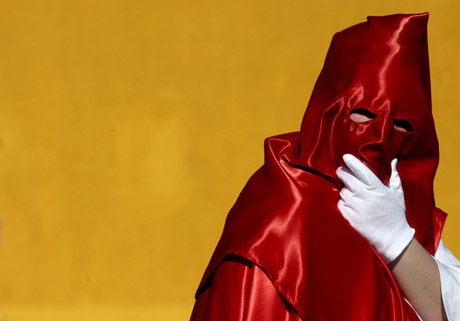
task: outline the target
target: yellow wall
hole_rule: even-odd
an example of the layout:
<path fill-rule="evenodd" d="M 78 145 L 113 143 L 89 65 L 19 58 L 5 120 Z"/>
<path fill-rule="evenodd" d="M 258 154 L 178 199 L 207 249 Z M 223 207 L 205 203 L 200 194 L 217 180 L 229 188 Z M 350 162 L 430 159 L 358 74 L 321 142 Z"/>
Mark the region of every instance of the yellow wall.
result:
<path fill-rule="evenodd" d="M 138 320 L 187 319 L 193 303 L 193 294 L 221 232 L 226 214 L 251 173 L 263 162 L 263 138 L 272 135 L 297 130 L 333 33 L 365 19 L 367 15 L 431 11 L 429 34 L 434 110 L 441 147 L 441 161 L 436 182 L 437 204 L 450 214 L 444 236 L 445 243 L 460 257 L 460 211 L 458 204 L 460 189 L 457 174 L 460 170 L 460 107 L 460 25 L 458 1 L 373 1 L 236 0 L 232 1 L 124 0 L 20 0 L 0 2 L 0 214 L 1 218 L 0 275 L 0 315 L 8 320 L 64 320 L 83 319 Z"/>

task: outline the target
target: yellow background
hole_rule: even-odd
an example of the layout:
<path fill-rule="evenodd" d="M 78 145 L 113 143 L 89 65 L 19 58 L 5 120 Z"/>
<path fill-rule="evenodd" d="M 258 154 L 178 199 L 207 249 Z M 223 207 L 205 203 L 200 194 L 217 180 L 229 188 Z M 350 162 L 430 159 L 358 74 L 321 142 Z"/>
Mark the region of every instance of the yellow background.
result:
<path fill-rule="evenodd" d="M 458 175 L 460 168 L 460 59 L 460 3 L 456 1 L 364 1 L 236 0 L 232 1 L 124 0 L 19 0 L 0 2 L 0 205 L 1 227 L 0 264 L 0 313 L 2 320 L 187 320 L 192 307 L 194 292 L 220 235 L 226 215 L 249 176 L 262 164 L 264 137 L 298 130 L 315 80 L 319 73 L 333 33 L 364 20 L 366 16 L 430 11 L 429 38 L 434 112 L 441 149 L 441 161 L 436 180 L 437 205 L 450 214 L 444 236 L 446 245 L 460 258 L 460 189 Z"/>

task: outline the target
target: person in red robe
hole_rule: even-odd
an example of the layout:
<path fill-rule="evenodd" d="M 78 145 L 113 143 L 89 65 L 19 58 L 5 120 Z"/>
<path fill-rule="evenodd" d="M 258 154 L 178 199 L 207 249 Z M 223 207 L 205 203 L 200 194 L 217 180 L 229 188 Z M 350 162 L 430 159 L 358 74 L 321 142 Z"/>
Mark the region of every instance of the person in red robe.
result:
<path fill-rule="evenodd" d="M 312 93 L 300 131 L 268 138 L 265 142 L 265 161 L 263 166 L 251 177 L 228 215 L 222 235 L 196 293 L 196 301 L 191 321 L 212 320 L 310 320 L 370 320 L 393 321 L 420 320 L 416 311 L 427 320 L 433 317 L 423 309 L 424 301 L 419 299 L 431 290 L 437 309 L 433 315 L 459 321 L 460 312 L 455 303 L 460 299 L 460 264 L 442 244 L 440 235 L 447 215 L 434 205 L 433 181 L 439 158 L 438 145 L 431 109 L 431 96 L 426 28 L 428 13 L 422 14 L 369 17 L 367 21 L 348 28 L 334 35 L 323 67 Z M 419 253 L 437 275 L 426 283 L 434 288 L 419 296 L 408 274 L 411 253 Z"/>

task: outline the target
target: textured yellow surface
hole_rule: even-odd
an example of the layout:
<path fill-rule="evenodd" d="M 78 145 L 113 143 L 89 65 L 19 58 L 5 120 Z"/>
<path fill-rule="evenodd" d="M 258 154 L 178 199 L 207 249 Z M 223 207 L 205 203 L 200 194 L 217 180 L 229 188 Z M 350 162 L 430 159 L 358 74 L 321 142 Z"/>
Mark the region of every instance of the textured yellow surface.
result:
<path fill-rule="evenodd" d="M 91 320 L 106 321 L 124 321 L 128 320 L 143 321 L 182 320 L 188 320 L 190 316 L 190 304 L 162 304 L 158 305 L 154 304 L 144 305 L 117 305 L 113 304 L 97 305 L 92 305 L 88 304 L 82 305 L 70 304 L 48 305 L 44 304 L 38 305 L 26 305 L 3 306 L 0 316 L 0 320 L 5 321 L 82 321 Z"/>
<path fill-rule="evenodd" d="M 460 257 L 460 211 L 458 207 L 460 158 L 460 107 L 460 38 L 459 1 L 369 1 L 237 0 L 233 1 L 49 0 L 0 1 L 0 213 L 1 219 L 0 276 L 0 315 L 7 320 L 39 320 L 106 319 L 155 320 L 186 320 L 193 303 L 193 294 L 221 232 L 226 214 L 249 176 L 263 163 L 263 138 L 276 134 L 298 130 L 311 90 L 320 70 L 333 32 L 362 21 L 369 15 L 431 11 L 429 33 L 434 111 L 441 148 L 441 161 L 436 181 L 437 204 L 450 214 L 444 236 L 445 244 Z"/>

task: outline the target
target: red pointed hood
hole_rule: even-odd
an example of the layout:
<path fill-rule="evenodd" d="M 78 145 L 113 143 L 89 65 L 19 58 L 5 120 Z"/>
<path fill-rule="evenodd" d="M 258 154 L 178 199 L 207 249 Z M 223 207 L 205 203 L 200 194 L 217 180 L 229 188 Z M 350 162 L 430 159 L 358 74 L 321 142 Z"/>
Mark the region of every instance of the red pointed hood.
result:
<path fill-rule="evenodd" d="M 434 204 L 433 191 L 433 181 L 438 162 L 438 144 L 431 109 L 431 96 L 427 39 L 428 13 L 407 15 L 400 14 L 380 17 L 368 17 L 368 21 L 354 26 L 337 33 L 333 38 L 321 73 L 315 86 L 302 123 L 301 132 L 300 153 L 295 165 L 307 167 L 337 182 L 335 172 L 338 166 L 343 165 L 342 155 L 348 153 L 354 154 L 363 161 L 384 181 L 388 180 L 391 172 L 390 163 L 393 158 L 399 158 L 398 170 L 401 176 L 406 197 L 409 223 L 417 230 L 417 239 L 425 240 L 431 218 L 429 211 Z M 364 110 L 376 116 L 366 123 L 354 123 L 349 116 L 355 110 Z M 412 132 L 402 132 L 394 128 L 401 120 L 411 127 Z"/>

